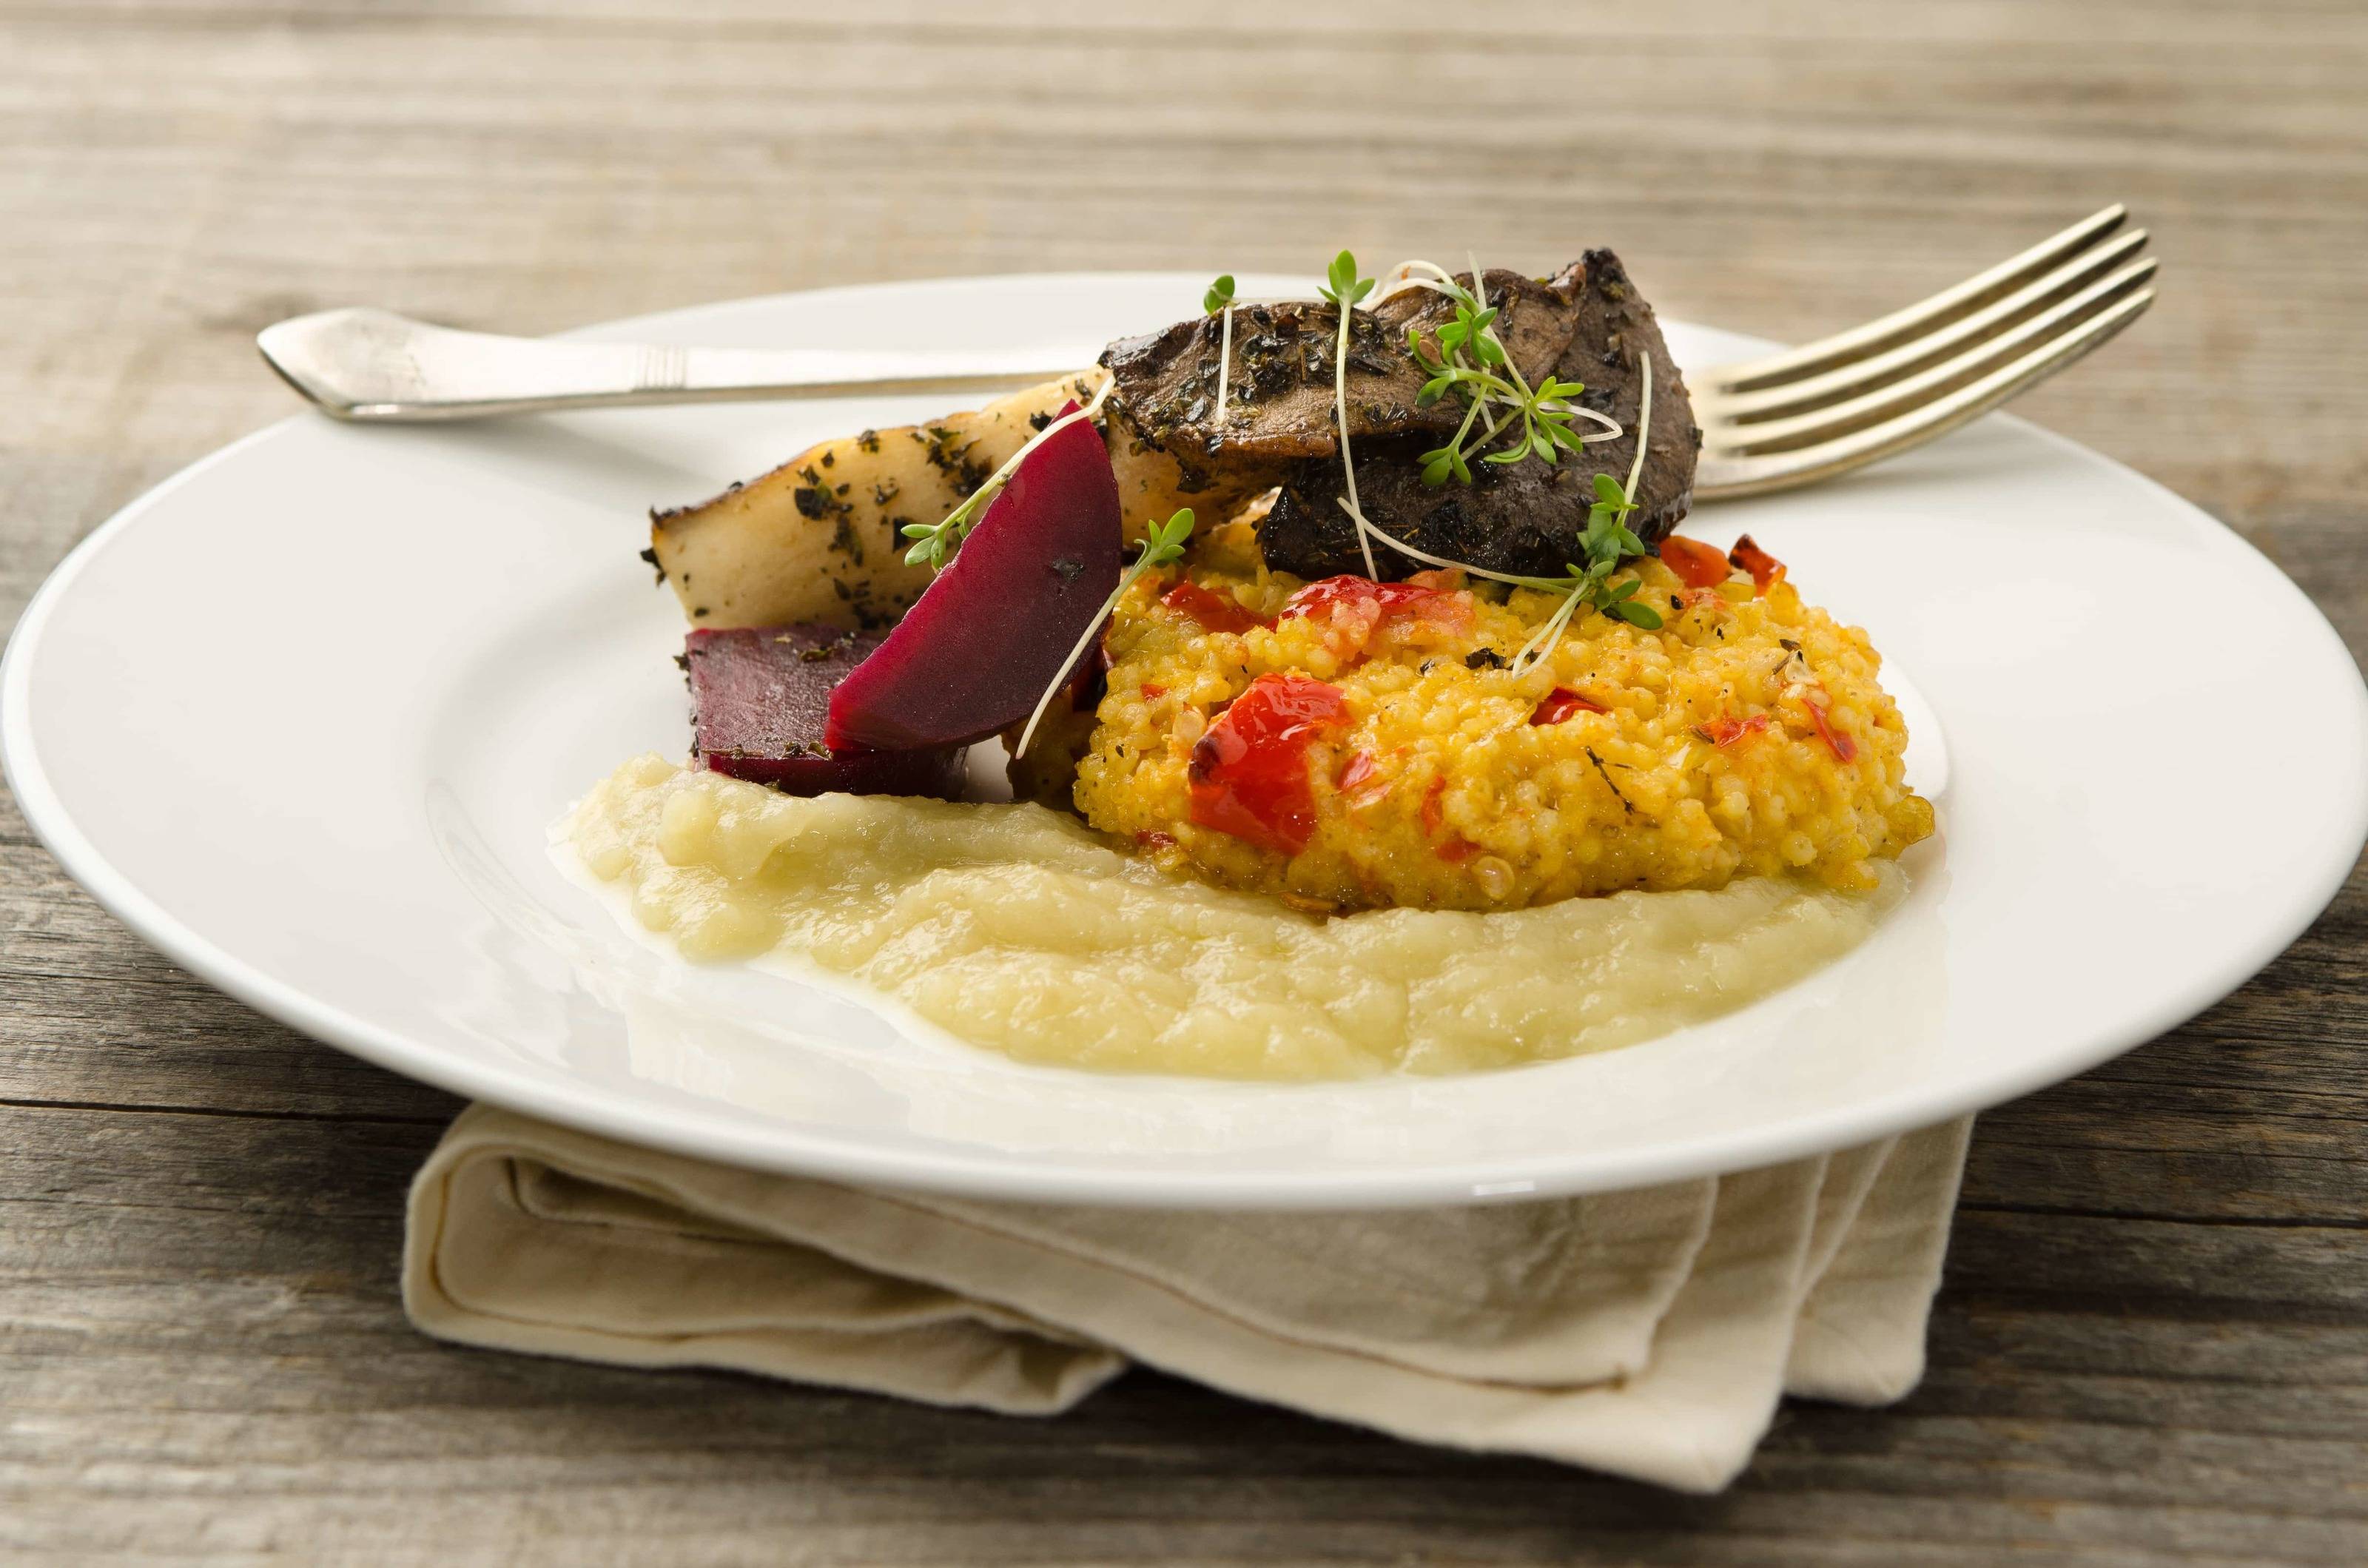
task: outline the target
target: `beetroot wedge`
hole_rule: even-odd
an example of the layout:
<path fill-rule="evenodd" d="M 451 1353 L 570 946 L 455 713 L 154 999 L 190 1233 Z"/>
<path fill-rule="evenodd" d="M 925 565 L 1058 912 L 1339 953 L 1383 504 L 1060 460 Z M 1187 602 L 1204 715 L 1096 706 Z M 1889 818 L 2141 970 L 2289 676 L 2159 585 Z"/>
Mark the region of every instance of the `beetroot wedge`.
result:
<path fill-rule="evenodd" d="M 824 625 L 796 624 L 777 627 L 693 631 L 687 636 L 685 660 L 692 700 L 695 752 L 708 768 L 800 795 L 840 792 L 959 798 L 966 776 L 960 745 L 913 750 L 834 752 L 822 738 L 832 689 L 878 647 L 882 637 Z"/>
<path fill-rule="evenodd" d="M 877 650 L 832 693 L 825 737 L 829 747 L 893 750 L 960 745 L 984 739 L 1028 718 L 1044 691 L 1064 675 L 1071 652 L 1090 628 L 1120 579 L 1121 543 L 1121 502 L 1106 449 L 1090 421 L 1080 421 L 1053 434 L 1028 454 L 939 575 Z"/>

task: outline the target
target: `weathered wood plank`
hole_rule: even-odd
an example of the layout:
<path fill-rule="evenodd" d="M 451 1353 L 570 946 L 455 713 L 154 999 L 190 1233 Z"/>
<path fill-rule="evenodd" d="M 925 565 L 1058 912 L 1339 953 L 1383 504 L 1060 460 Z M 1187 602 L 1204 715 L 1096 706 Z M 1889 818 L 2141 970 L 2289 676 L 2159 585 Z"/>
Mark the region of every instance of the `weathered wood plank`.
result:
<path fill-rule="evenodd" d="M 955 3 L 604 0 L 0 0 L 0 615 L 11 617 L 73 540 L 172 469 L 290 409 L 247 338 L 277 316 L 351 300 L 524 332 L 723 297 L 868 278 L 1078 267 L 1309 269 L 1344 243 L 1372 256 L 1465 249 L 1532 266 L 1611 242 L 1672 313 L 1795 340 L 1917 296 L 2110 199 L 2134 203 L 2165 262 L 2163 300 L 2137 332 L 2022 405 L 2033 418 L 2132 462 L 2226 517 L 2287 569 L 2368 655 L 2368 312 L 2358 286 L 2368 232 L 2368 12 L 2333 0 L 1818 0 L 1789 6 L 1543 7 L 1474 0 L 1449 25 L 1412 0 L 1008 12 Z M 711 1375 L 641 1375 L 447 1349 L 409 1334 L 392 1294 L 403 1185 L 453 1103 L 270 1026 L 150 955 L 67 882 L 0 805 L 0 1555 L 435 1562 L 1601 1562 L 1674 1563 L 2346 1562 L 2368 1559 L 2368 873 L 2263 977 L 2164 1040 L 1986 1119 L 1975 1142 L 1927 1384 L 1896 1411 L 1793 1410 L 1735 1493 L 1694 1501 L 1541 1466 L 1439 1454 L 1136 1377 L 1060 1423 L 1016 1423 Z M 2198 640 L 2243 635 L 2198 608 Z"/>

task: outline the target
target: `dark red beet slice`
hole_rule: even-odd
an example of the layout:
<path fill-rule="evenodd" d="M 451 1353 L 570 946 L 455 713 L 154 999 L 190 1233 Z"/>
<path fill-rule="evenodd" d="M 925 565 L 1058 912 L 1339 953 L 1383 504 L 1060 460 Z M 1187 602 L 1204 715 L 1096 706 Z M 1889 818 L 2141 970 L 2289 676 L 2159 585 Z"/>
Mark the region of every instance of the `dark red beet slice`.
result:
<path fill-rule="evenodd" d="M 825 737 L 831 748 L 903 749 L 966 744 L 1025 721 L 1047 688 L 1066 673 L 1065 662 L 1117 585 L 1121 569 L 1121 521 L 1118 489 L 1103 441 L 1089 421 L 1080 421 L 1053 435 L 1029 453 L 939 574 L 882 644 L 831 696 Z"/>
<path fill-rule="evenodd" d="M 961 746 L 889 751 L 833 751 L 822 739 L 832 689 L 880 645 L 882 634 L 851 632 L 826 625 L 796 624 L 767 628 L 691 631 L 687 637 L 685 663 L 690 685 L 696 754 L 711 769 L 804 796 L 830 792 L 959 798 L 965 778 Z"/>

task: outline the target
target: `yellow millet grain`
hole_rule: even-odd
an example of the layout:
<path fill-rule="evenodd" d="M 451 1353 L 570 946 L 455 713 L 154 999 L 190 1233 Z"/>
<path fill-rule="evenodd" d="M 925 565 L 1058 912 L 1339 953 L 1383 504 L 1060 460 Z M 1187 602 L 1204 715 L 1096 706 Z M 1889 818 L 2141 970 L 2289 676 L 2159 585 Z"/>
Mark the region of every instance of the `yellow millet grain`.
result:
<path fill-rule="evenodd" d="M 1932 831 L 1932 808 L 1904 784 L 1905 722 L 1877 680 L 1881 659 L 1861 630 L 1838 624 L 1781 578 L 1759 595 L 1743 579 L 1690 592 L 1656 559 L 1633 564 L 1664 626 L 1650 631 L 1593 613 L 1577 616 L 1546 661 L 1518 672 L 1505 666 L 1561 601 L 1547 594 L 1480 585 L 1470 594 L 1469 629 L 1420 617 L 1292 616 L 1237 633 L 1207 631 L 1191 615 L 1158 602 L 1177 574 L 1141 581 L 1120 606 L 1108 633 L 1109 685 L 1073 793 L 1091 824 L 1217 881 L 1326 907 L 1514 907 L 1625 889 L 1716 888 L 1738 874 L 1797 873 L 1839 890 L 1872 887 L 1873 867 Z M 1307 750 L 1317 825 L 1303 850 L 1289 858 L 1194 822 L 1189 759 L 1210 722 L 1260 674 L 1304 675 L 1339 688 L 1350 717 Z M 1237 564 L 1192 569 L 1190 580 L 1265 619 L 1277 617 L 1300 580 Z M 1540 702 L 1561 687 L 1607 710 L 1532 724 Z M 1762 716 L 1766 726 L 1720 747 L 1705 734 Z M 1371 767 L 1344 792 L 1340 776 L 1361 752 Z M 1845 761 L 1818 732 L 1814 708 L 1850 757 Z"/>

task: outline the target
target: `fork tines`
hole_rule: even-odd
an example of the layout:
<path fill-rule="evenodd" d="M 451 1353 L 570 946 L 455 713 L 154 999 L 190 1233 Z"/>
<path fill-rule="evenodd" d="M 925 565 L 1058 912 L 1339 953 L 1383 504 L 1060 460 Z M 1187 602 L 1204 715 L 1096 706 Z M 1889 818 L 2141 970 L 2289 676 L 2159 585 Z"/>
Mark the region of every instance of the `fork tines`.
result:
<path fill-rule="evenodd" d="M 1721 367 L 1696 376 L 1695 414 L 1705 433 L 1696 492 L 1699 499 L 1785 488 L 1861 465 L 1952 429 L 2079 358 L 2118 332 L 2152 302 L 2156 260 L 2143 256 L 2146 231 L 2123 228 L 2128 213 L 2118 204 L 1916 305 L 1805 347 L 1754 361 Z"/>

